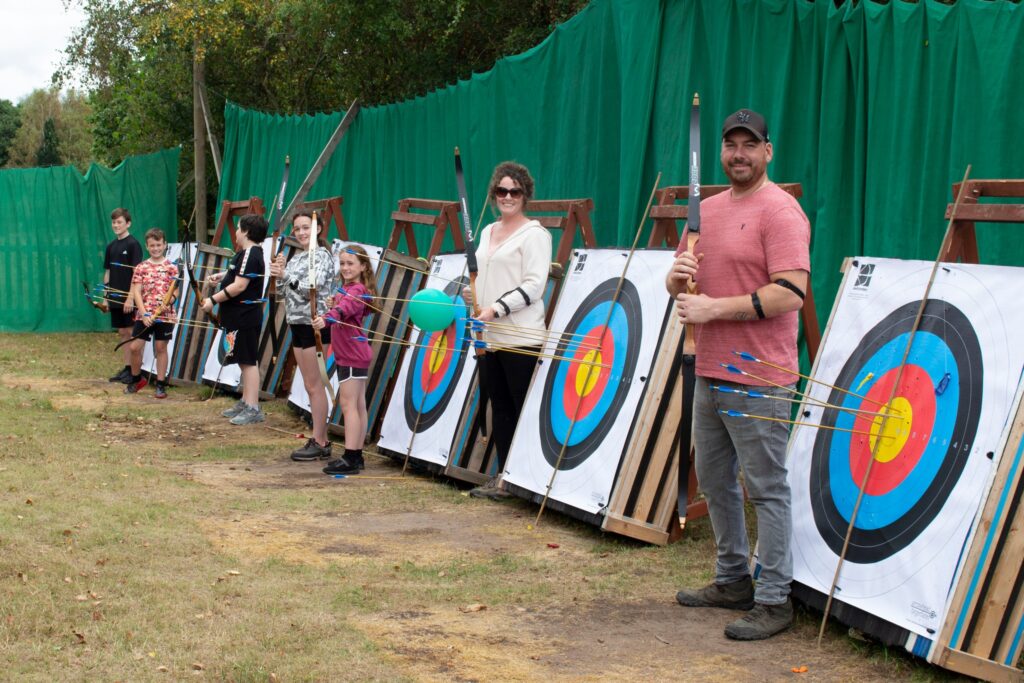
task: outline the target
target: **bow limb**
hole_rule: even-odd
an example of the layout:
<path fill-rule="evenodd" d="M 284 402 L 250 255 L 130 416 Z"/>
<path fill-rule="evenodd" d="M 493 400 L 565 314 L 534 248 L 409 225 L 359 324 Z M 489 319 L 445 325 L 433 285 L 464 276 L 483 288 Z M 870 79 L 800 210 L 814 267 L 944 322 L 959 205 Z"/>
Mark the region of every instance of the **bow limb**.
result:
<path fill-rule="evenodd" d="M 198 303 L 201 304 L 204 297 L 201 287 L 194 273 L 193 267 L 187 254 L 183 260 L 183 264 L 189 279 L 189 283 L 190 287 L 193 291 Z M 222 327 L 219 316 L 211 311 L 207 313 L 204 309 L 204 313 L 218 328 Z"/>
<path fill-rule="evenodd" d="M 318 226 L 317 215 L 314 211 L 312 218 L 312 222 L 308 250 L 308 259 L 307 275 L 309 283 L 309 294 L 311 323 L 318 316 L 317 303 L 317 272 L 315 254 L 317 246 Z M 329 406 L 333 406 L 333 398 L 330 377 L 327 371 L 324 349 L 320 329 L 313 328 L 313 332 L 316 352 L 317 365 L 322 383 L 323 383 Z"/>

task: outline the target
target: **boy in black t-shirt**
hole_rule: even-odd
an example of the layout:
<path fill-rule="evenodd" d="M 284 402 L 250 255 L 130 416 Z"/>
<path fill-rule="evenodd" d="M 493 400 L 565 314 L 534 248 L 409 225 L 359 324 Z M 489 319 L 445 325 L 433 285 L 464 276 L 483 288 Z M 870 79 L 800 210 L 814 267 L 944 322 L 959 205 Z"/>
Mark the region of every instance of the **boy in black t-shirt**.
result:
<path fill-rule="evenodd" d="M 231 350 L 226 359 L 226 364 L 237 363 L 241 371 L 242 399 L 235 409 L 225 411 L 232 424 L 241 425 L 264 421 L 265 417 L 259 406 L 258 394 L 260 381 L 258 365 L 259 338 L 262 324 L 262 306 L 261 302 L 265 264 L 261 245 L 268 231 L 268 221 L 258 214 L 247 214 L 240 219 L 235 234 L 238 249 L 227 271 L 210 277 L 211 282 L 223 282 L 221 289 L 202 301 L 202 308 L 209 313 L 215 304 L 220 304 L 220 319 L 224 334 L 228 335 Z"/>
<path fill-rule="evenodd" d="M 142 261 L 142 249 L 138 241 L 129 232 L 132 217 L 126 208 L 116 208 L 111 214 L 111 226 L 116 238 L 106 246 L 104 268 L 105 297 L 109 303 L 109 310 L 112 328 L 116 329 L 122 342 L 126 341 L 130 338 L 134 322 L 132 314 L 134 303 L 128 295 L 130 289 L 135 266 Z M 131 381 L 131 345 L 124 345 L 125 364 L 120 372 L 108 379 L 112 382 L 121 382 L 126 384 Z"/>

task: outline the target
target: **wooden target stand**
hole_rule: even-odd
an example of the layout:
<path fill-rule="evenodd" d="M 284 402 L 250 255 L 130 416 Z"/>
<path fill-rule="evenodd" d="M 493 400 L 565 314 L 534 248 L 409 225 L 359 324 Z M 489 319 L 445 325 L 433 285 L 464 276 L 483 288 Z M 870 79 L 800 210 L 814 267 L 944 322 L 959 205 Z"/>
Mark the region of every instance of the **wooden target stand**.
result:
<path fill-rule="evenodd" d="M 960 673 L 992 681 L 1023 681 L 1024 674 L 1018 665 L 1024 643 L 1024 541 L 1024 434 L 1024 388 L 1023 384 L 1018 387 L 1011 414 L 1012 420 L 1001 454 L 996 453 L 997 463 L 992 484 L 981 506 L 963 555 L 964 559 L 955 579 L 946 618 L 928 658 L 933 663 Z M 1010 180 L 972 180 L 967 182 L 964 197 L 954 216 L 952 203 L 947 205 L 946 218 L 953 218 L 953 232 L 949 247 L 939 259 L 948 262 L 979 263 L 975 223 L 1024 223 L 1024 203 L 981 204 L 981 198 L 1024 200 L 1024 179 Z M 953 186 L 953 197 L 958 196 L 960 183 Z"/>
<path fill-rule="evenodd" d="M 183 287 L 180 319 L 184 324 L 179 324 L 173 352 L 169 360 L 168 377 L 174 384 L 193 385 L 202 383 L 202 375 L 208 355 L 216 337 L 217 330 L 203 311 L 191 287 Z M 221 212 L 211 244 L 198 243 L 193 250 L 193 271 L 200 280 L 200 288 L 204 290 L 202 283 L 208 274 L 224 270 L 233 256 L 233 251 L 218 246 L 227 226 L 231 226 L 229 233 L 233 248 L 235 246 L 234 229 L 234 219 L 249 213 L 263 214 L 264 208 L 259 196 L 242 201 L 223 201 L 221 207 Z"/>
<path fill-rule="evenodd" d="M 689 333 L 681 350 L 682 326 L 673 310 L 669 316 L 637 419 L 623 456 L 601 529 L 660 545 L 679 539 L 682 535 L 677 508 L 679 492 L 678 471 L 681 453 L 686 453 L 689 473 L 687 489 L 686 520 L 707 515 L 706 501 L 699 500 L 691 439 L 683 444 L 683 357 L 695 354 L 693 335 Z M 686 221 L 689 207 L 676 201 L 687 201 L 689 186 L 669 186 L 658 191 L 650 213 L 654 224 L 647 248 L 667 247 L 674 250 L 679 244 L 678 221 Z M 820 344 L 821 335 L 809 281 L 801 313 L 804 335 L 809 357 L 813 360 Z M 730 185 L 708 185 L 702 187 L 702 197 L 706 198 L 728 190 Z M 802 195 L 801 185 L 791 183 L 778 186 L 796 198 Z M 692 248 L 698 236 L 690 234 L 688 248 Z"/>
<path fill-rule="evenodd" d="M 450 235 L 456 249 L 463 250 L 464 244 L 458 218 L 458 201 L 407 198 L 399 200 L 397 209 L 391 213 L 393 225 L 387 245 L 381 257 L 377 273 L 380 312 L 372 313 L 367 330 L 373 355 L 368 374 L 366 393 L 367 417 L 367 442 L 379 441 L 381 423 L 392 393 L 405 348 L 399 341 L 407 341 L 411 330 L 408 318 L 408 299 L 423 286 L 429 267 L 429 260 L 440 253 L 446 234 Z M 416 241 L 416 231 L 424 229 L 431 231 L 428 251 L 421 258 Z M 341 410 L 335 409 L 328 426 L 330 434 L 343 434 Z M 407 253 L 401 253 L 397 250 L 404 236 Z"/>
<path fill-rule="evenodd" d="M 286 322 L 283 292 L 276 290 L 273 320 L 269 315 L 270 310 L 269 301 L 266 309 L 268 314 L 265 318 L 260 340 L 258 356 L 261 382 L 260 397 L 287 396 L 294 375 L 295 361 L 291 349 L 292 336 Z M 293 209 L 293 215 L 303 211 L 316 211 L 319 225 L 326 225 L 325 239 L 330 241 L 332 225 L 337 238 L 345 241 L 349 239 L 347 228 L 341 208 L 344 200 L 340 195 L 331 198 L 309 201 L 296 205 Z M 286 263 L 302 248 L 297 241 L 289 235 L 282 240 L 279 253 L 284 254 Z M 275 338 L 278 344 L 275 350 L 274 343 Z M 287 224 L 290 230 L 290 220 Z"/>
<path fill-rule="evenodd" d="M 551 265 L 548 282 L 545 292 L 546 315 L 545 324 L 549 325 L 553 309 L 561 290 L 565 271 L 572 256 L 573 245 L 578 233 L 585 248 L 596 248 L 597 244 L 590 216 L 593 209 L 593 200 L 588 198 L 563 200 L 531 200 L 527 207 L 528 215 L 550 230 L 560 232 L 554 260 Z M 492 441 L 485 435 L 480 414 L 481 397 L 477 374 L 475 370 L 466 401 L 463 406 L 450 450 L 451 455 L 443 473 L 455 479 L 482 485 L 491 477 L 498 474 L 496 452 Z M 489 406 L 486 411 L 486 425 L 493 424 Z"/>

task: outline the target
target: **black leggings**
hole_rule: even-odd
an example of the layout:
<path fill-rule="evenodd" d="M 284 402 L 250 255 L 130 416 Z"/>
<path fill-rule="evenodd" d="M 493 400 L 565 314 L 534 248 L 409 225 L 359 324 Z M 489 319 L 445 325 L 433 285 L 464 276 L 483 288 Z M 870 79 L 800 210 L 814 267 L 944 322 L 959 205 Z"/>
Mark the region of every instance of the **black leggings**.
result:
<path fill-rule="evenodd" d="M 536 364 L 540 347 L 522 349 L 525 353 L 506 351 L 487 352 L 478 359 L 478 366 L 481 391 L 490 403 L 492 418 L 492 436 L 497 452 L 499 473 L 504 470 L 516 426 L 523 407 Z"/>

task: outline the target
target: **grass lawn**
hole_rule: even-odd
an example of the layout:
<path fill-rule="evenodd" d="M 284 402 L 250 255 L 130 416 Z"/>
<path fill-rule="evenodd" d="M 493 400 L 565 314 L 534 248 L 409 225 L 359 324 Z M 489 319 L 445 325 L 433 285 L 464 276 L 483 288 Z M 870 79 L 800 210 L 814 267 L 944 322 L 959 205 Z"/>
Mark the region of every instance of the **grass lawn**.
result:
<path fill-rule="evenodd" d="M 796 628 L 767 642 L 739 644 L 725 640 L 721 629 L 736 614 L 712 610 L 686 610 L 673 603 L 678 587 L 702 585 L 712 577 L 713 543 L 707 519 L 691 522 L 682 541 L 663 549 L 607 535 L 551 511 L 530 531 L 536 507 L 521 501 L 498 503 L 471 499 L 452 481 L 419 475 L 400 476 L 400 467 L 369 452 L 365 476 L 340 480 L 323 476 L 317 463 L 292 463 L 287 457 L 305 428 L 282 401 L 267 402 L 268 426 L 233 427 L 218 415 L 234 398 L 201 401 L 208 389 L 171 387 L 169 399 L 156 401 L 150 388 L 130 397 L 105 379 L 119 368 L 112 334 L 0 335 L 0 681 L 88 681 L 209 680 L 251 681 L 558 680 L 951 680 L 955 677 L 901 652 L 849 638 L 845 628 L 832 624 L 820 649 L 815 644 L 819 615 L 799 612 Z"/>

